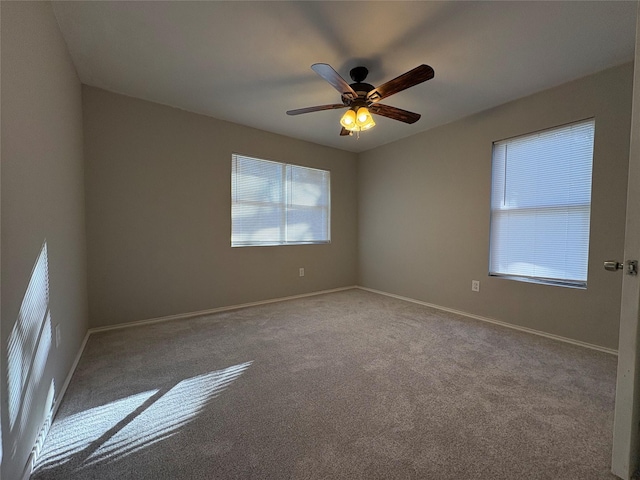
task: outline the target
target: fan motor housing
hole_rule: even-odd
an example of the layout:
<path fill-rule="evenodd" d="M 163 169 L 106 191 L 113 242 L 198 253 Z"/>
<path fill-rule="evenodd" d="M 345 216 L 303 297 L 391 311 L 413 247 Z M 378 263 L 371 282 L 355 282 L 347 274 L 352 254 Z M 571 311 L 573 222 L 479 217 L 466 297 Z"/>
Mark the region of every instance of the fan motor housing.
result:
<path fill-rule="evenodd" d="M 350 84 L 351 88 L 357 93 L 359 98 L 363 98 L 367 96 L 367 94 L 375 88 L 373 85 L 364 82 L 369 73 L 367 68 L 363 66 L 358 66 L 350 69 L 350 77 L 355 83 Z"/>
<path fill-rule="evenodd" d="M 373 85 L 366 83 L 352 83 L 354 84 L 350 84 L 351 88 L 361 97 L 363 93 L 366 96 L 367 93 L 371 91 L 375 88 Z"/>

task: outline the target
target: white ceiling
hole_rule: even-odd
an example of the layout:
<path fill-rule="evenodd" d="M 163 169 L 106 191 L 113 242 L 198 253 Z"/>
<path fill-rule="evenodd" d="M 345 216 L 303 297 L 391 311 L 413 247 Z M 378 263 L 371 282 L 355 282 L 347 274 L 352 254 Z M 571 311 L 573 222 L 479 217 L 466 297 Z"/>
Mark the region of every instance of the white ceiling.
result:
<path fill-rule="evenodd" d="M 506 102 L 633 59 L 636 2 L 595 1 L 517 2 L 347 2 L 299 1 L 275 2 L 171 2 L 76 1 L 54 3 L 54 10 L 82 83 L 304 140 L 356 152 L 360 152 Z M 309 68 L 318 62 L 331 64 L 350 84 L 349 69 L 362 64 L 371 71 L 366 81 L 377 86 L 425 62 L 435 69 L 435 78 L 384 100 L 386 104 L 420 113 L 422 117 L 414 126 L 376 116 L 377 126 L 359 137 L 339 137 L 341 110 L 331 110 L 290 117 L 285 110 L 340 102 L 339 93 Z"/>

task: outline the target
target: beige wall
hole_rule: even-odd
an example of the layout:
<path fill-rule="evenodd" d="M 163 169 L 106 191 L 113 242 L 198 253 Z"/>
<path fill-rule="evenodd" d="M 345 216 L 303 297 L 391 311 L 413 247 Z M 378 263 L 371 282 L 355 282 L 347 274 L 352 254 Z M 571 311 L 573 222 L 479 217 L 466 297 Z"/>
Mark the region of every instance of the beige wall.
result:
<path fill-rule="evenodd" d="M 265 132 L 94 88 L 83 86 L 83 96 L 86 179 L 89 297 L 91 327 L 102 326 L 353 285 L 356 281 L 357 259 L 356 155 Z M 330 170 L 332 194 L 332 242 L 328 245 L 230 248 L 230 184 L 232 152 Z M 305 267 L 305 278 L 298 277 L 298 267 Z"/>
<path fill-rule="evenodd" d="M 602 262 L 609 259 L 621 260 L 623 251 L 632 85 L 632 68 L 631 64 L 611 69 L 361 154 L 359 160 L 359 285 L 613 349 L 617 348 L 622 274 L 603 271 Z M 491 178 L 491 150 L 493 141 L 586 118 L 596 117 L 588 288 L 583 290 L 512 281 L 488 276 L 490 182 Z M 471 280 L 481 280 L 480 293 L 471 291 Z"/>
<path fill-rule="evenodd" d="M 1 477 L 8 480 L 20 478 L 47 410 L 47 398 L 52 382 L 57 397 L 87 330 L 86 260 L 83 173 L 81 87 L 49 3 L 3 2 L 1 6 L 1 135 L 2 139 L 1 216 L 2 293 L 1 312 L 1 392 L 2 457 Z M 43 261 L 33 270 L 45 244 L 48 258 L 48 280 Z M 61 344 L 55 348 L 55 325 L 61 327 Z"/>

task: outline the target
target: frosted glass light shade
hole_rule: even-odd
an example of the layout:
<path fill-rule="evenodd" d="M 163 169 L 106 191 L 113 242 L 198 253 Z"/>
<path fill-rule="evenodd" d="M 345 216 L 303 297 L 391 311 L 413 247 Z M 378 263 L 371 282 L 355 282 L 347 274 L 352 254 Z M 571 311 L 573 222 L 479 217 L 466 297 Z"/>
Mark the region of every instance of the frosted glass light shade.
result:
<path fill-rule="evenodd" d="M 368 130 L 375 126 L 376 124 L 372 117 L 370 116 L 369 115 L 369 120 L 364 124 L 359 126 L 359 127 L 361 131 Z"/>
<path fill-rule="evenodd" d="M 352 109 L 348 109 L 342 117 L 340 121 L 340 123 L 345 129 L 349 130 L 353 130 L 356 126 L 356 114 Z"/>
<path fill-rule="evenodd" d="M 366 107 L 360 107 L 357 112 L 356 118 L 356 122 L 358 126 L 362 127 L 368 124 L 371 119 L 371 115 Z"/>

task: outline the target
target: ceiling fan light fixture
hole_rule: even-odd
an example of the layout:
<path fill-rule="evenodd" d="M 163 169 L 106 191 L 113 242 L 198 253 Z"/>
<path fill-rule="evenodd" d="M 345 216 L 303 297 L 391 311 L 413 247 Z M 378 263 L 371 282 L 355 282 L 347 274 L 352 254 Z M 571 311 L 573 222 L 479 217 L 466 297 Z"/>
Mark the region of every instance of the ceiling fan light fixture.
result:
<path fill-rule="evenodd" d="M 356 113 L 353 109 L 349 109 L 341 118 L 340 123 L 344 128 L 348 130 L 352 130 L 356 128 Z"/>
<path fill-rule="evenodd" d="M 419 114 L 382 104 L 378 101 L 417 85 L 433 78 L 435 72 L 430 66 L 423 64 L 377 87 L 364 82 L 368 73 L 368 69 L 362 66 L 351 69 L 350 76 L 355 83 L 349 84 L 329 64 L 317 63 L 310 67 L 341 94 L 342 103 L 337 103 L 304 108 L 286 111 L 287 115 L 297 115 L 320 111 L 346 108 L 348 109 L 340 119 L 341 128 L 339 136 L 349 136 L 355 131 L 359 137 L 359 132 L 371 129 L 376 125 L 371 113 L 367 107 L 372 106 L 376 114 L 412 125 L 421 118 Z"/>

